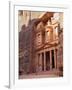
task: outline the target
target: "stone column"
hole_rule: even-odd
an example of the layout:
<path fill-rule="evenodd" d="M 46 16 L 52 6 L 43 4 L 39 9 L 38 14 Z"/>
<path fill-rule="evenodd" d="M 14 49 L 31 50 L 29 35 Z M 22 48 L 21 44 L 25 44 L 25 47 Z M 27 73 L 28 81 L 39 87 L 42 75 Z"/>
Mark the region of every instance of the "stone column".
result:
<path fill-rule="evenodd" d="M 39 65 L 39 71 L 42 71 L 42 53 L 40 53 Z"/>
<path fill-rule="evenodd" d="M 40 71 L 39 70 L 38 63 L 39 65 L 39 55 L 37 54 L 35 58 L 36 64 L 36 72 Z"/>
<path fill-rule="evenodd" d="M 44 71 L 46 71 L 46 56 L 44 51 Z"/>
<path fill-rule="evenodd" d="M 52 54 L 50 49 L 50 71 L 52 68 Z"/>

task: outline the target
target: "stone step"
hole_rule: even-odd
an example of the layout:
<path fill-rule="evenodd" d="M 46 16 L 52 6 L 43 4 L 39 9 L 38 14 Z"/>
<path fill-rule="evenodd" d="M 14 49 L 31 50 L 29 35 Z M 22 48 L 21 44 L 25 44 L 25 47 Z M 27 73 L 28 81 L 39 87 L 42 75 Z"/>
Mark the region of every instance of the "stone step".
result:
<path fill-rule="evenodd" d="M 55 69 L 54 70 L 46 71 L 37 72 L 38 75 L 47 75 L 45 74 L 50 75 L 48 74 L 52 75 L 55 75 L 59 73 L 59 71 Z"/>

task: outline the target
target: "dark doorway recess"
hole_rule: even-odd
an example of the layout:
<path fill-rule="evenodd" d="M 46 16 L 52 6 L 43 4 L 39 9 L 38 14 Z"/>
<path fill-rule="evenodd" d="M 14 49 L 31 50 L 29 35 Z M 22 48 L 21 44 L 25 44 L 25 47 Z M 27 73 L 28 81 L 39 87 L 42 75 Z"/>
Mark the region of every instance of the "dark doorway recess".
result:
<path fill-rule="evenodd" d="M 55 68 L 54 57 L 54 50 L 51 50 L 52 58 L 52 68 Z"/>
<path fill-rule="evenodd" d="M 47 51 L 46 54 L 46 70 L 50 70 L 50 51 Z"/>
<path fill-rule="evenodd" d="M 44 71 L 44 53 L 42 53 L 42 71 Z"/>

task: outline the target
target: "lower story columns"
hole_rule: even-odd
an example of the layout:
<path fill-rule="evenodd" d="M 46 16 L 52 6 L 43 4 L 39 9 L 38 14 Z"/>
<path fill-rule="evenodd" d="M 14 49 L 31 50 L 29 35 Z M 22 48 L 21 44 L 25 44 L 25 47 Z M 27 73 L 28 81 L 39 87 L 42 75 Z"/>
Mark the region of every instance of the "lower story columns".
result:
<path fill-rule="evenodd" d="M 54 48 L 54 58 L 55 68 L 57 68 L 57 59 L 56 54 L 56 50 Z"/>
<path fill-rule="evenodd" d="M 40 53 L 39 62 L 39 71 L 42 71 L 42 53 Z"/>
<path fill-rule="evenodd" d="M 52 69 L 52 54 L 50 49 L 50 69 Z"/>
<path fill-rule="evenodd" d="M 38 71 L 46 71 L 46 67 L 48 67 L 46 65 L 49 64 L 50 68 L 51 71 L 54 67 L 56 70 L 57 66 L 57 54 L 56 49 L 53 49 L 53 54 L 51 49 L 49 52 L 50 58 L 50 63 L 48 62 L 46 62 L 46 60 L 48 57 L 46 55 L 46 51 L 42 52 L 38 54 Z M 42 56 L 42 54 L 43 54 L 43 55 Z M 47 57 L 47 58 L 46 59 L 46 57 Z M 46 64 L 46 63 L 47 63 L 48 64 Z"/>
<path fill-rule="evenodd" d="M 46 54 L 45 56 L 46 53 L 44 51 L 44 71 L 46 71 Z"/>

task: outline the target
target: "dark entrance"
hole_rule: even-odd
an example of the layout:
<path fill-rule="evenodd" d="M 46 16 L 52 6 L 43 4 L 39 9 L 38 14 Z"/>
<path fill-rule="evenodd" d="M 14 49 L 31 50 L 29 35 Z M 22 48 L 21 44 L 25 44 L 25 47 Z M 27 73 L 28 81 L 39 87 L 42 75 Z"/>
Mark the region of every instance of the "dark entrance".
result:
<path fill-rule="evenodd" d="M 44 53 L 42 53 L 42 71 L 44 71 Z"/>
<path fill-rule="evenodd" d="M 40 54 L 38 54 L 38 68 L 39 66 Z"/>
<path fill-rule="evenodd" d="M 54 50 L 51 50 L 52 58 L 52 68 L 55 68 L 54 57 Z"/>
<path fill-rule="evenodd" d="M 46 70 L 50 70 L 50 51 L 49 51 L 47 52 L 46 52 L 45 56 L 46 54 Z"/>

